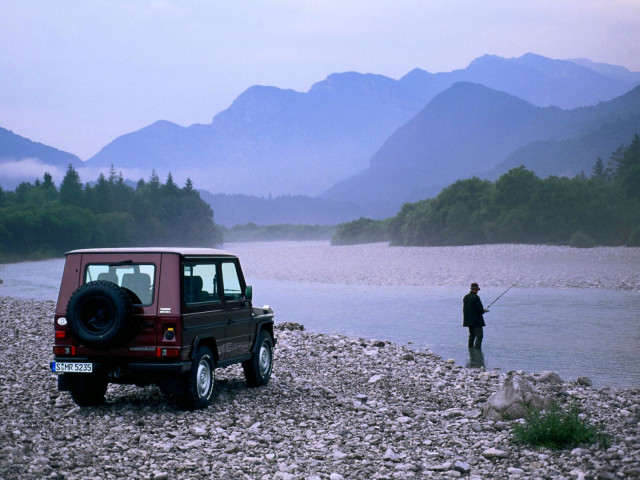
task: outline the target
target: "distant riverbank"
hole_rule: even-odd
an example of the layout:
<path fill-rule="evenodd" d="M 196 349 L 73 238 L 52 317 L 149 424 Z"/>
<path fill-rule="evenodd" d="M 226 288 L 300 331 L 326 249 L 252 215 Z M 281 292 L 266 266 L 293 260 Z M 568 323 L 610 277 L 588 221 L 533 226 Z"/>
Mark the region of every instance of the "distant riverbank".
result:
<path fill-rule="evenodd" d="M 640 291 L 640 247 L 600 247 L 587 249 L 556 246 L 508 244 L 453 247 L 389 247 L 387 243 L 379 243 L 349 246 L 331 246 L 326 242 L 227 243 L 223 248 L 241 256 L 247 278 L 261 278 L 275 280 L 369 285 L 440 286 L 467 286 L 473 280 L 487 287 L 506 287 L 513 283 L 524 288 L 589 288 Z"/>

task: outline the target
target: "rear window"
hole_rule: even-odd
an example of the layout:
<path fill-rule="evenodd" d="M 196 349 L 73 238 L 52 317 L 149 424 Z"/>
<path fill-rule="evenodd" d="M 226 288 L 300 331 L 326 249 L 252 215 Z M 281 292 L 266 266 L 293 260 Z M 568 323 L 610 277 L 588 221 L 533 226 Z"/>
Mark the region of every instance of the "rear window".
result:
<path fill-rule="evenodd" d="M 123 288 L 127 289 L 130 293 L 134 304 L 146 306 L 153 303 L 155 287 L 154 283 L 155 279 L 155 265 L 151 264 L 145 264 L 128 263 L 124 264 L 91 264 L 86 267 L 84 283 L 98 280 L 111 282 Z"/>

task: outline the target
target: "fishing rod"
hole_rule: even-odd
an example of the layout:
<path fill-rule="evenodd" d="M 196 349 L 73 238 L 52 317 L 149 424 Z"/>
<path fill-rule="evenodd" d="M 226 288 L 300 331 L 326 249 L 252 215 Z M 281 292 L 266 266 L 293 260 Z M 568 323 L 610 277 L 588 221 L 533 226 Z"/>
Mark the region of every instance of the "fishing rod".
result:
<path fill-rule="evenodd" d="M 487 310 L 498 300 L 505 294 L 514 286 L 517 284 L 515 283 L 514 283 L 511 285 L 495 299 L 486 307 L 486 311 Z"/>

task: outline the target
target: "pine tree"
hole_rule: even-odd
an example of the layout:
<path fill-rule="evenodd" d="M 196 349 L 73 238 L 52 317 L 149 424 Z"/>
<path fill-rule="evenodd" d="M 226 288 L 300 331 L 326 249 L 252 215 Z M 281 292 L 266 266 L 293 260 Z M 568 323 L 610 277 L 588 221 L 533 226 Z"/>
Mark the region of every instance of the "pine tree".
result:
<path fill-rule="evenodd" d="M 77 172 L 70 163 L 66 174 L 60 186 L 60 200 L 63 204 L 79 206 L 82 206 L 84 202 L 82 184 L 79 176 Z"/>

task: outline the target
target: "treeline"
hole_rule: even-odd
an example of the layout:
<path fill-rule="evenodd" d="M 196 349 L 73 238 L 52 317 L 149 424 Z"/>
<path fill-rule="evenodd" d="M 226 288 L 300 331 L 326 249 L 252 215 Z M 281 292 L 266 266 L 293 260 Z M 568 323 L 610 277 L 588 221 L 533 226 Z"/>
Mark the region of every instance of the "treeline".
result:
<path fill-rule="evenodd" d="M 398 215 L 388 220 L 377 222 L 370 220 L 368 228 L 375 234 L 367 241 L 378 241 L 382 230 L 393 245 L 418 246 L 463 245 L 495 243 L 554 244 L 588 247 L 598 245 L 619 245 L 640 246 L 640 139 L 637 134 L 628 147 L 622 147 L 612 154 L 608 164 L 598 158 L 589 177 L 584 174 L 573 178 L 555 177 L 540 179 L 533 172 L 522 167 L 511 170 L 494 182 L 474 178 L 458 181 L 445 189 L 435 198 L 404 205 Z M 348 243 L 359 232 L 364 221 L 360 220 L 340 225 L 332 243 Z"/>
<path fill-rule="evenodd" d="M 3 261 L 57 255 L 74 248 L 130 246 L 169 245 L 212 246 L 222 243 L 222 230 L 213 222 L 213 211 L 194 188 L 190 180 L 181 188 L 175 184 L 170 173 L 164 185 L 154 172 L 148 182 L 140 179 L 135 188 L 126 184 L 123 178 L 112 169 L 107 179 L 102 173 L 94 184 L 82 184 L 77 171 L 70 165 L 60 187 L 56 187 L 50 174 L 45 173 L 43 180 L 22 183 L 13 192 L 0 190 L 0 256 Z"/>
<path fill-rule="evenodd" d="M 390 219 L 379 221 L 362 217 L 359 219 L 351 222 L 339 224 L 336 229 L 336 233 L 331 239 L 331 245 L 351 245 L 365 243 L 383 242 L 389 240 L 389 227 Z"/>
<path fill-rule="evenodd" d="M 222 227 L 225 242 L 245 242 L 268 241 L 292 241 L 329 240 L 336 233 L 336 226 L 312 225 L 277 224 L 273 225 L 259 225 L 250 222 L 250 223 L 239 225 L 229 228 Z"/>

